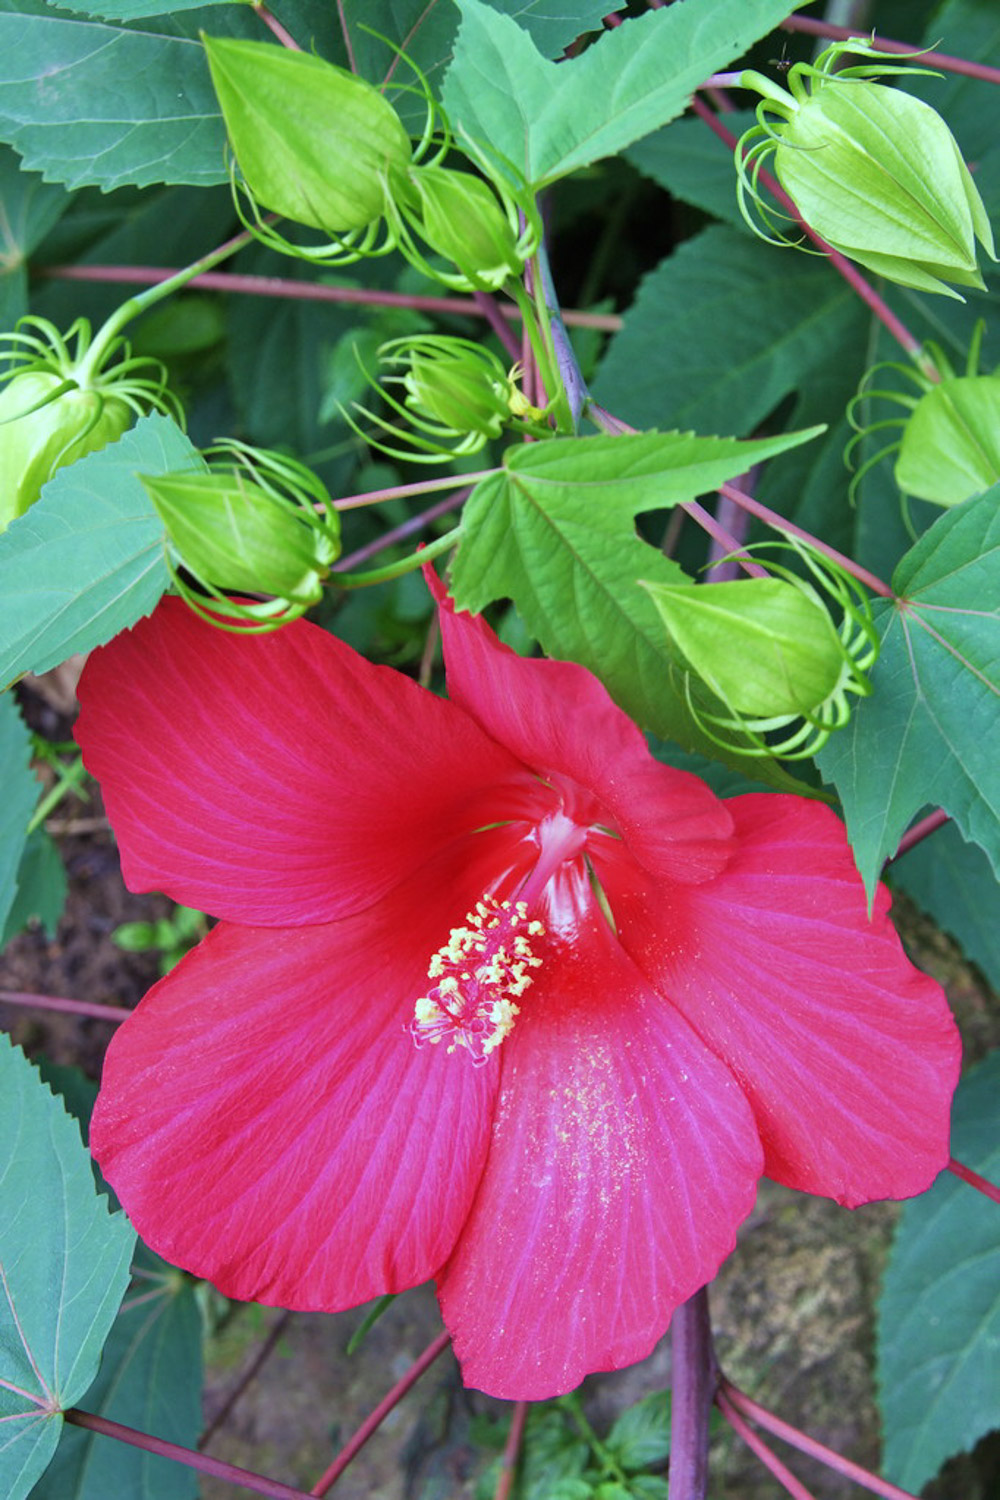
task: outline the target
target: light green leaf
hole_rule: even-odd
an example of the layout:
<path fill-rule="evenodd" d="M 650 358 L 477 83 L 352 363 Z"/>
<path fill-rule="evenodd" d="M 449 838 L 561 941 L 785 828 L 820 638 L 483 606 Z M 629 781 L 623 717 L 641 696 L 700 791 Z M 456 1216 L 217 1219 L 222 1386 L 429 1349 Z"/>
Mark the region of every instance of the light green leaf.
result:
<path fill-rule="evenodd" d="M 789 0 L 758 0 L 750 7 L 745 0 L 693 0 L 625 22 L 575 59 L 557 66 L 543 57 L 532 40 L 510 17 L 500 15 L 481 0 L 456 0 L 463 14 L 454 59 L 445 80 L 444 103 L 453 121 L 477 140 L 502 152 L 538 187 L 601 158 L 612 155 L 681 114 L 695 88 L 714 71 L 730 63 L 795 9 Z"/>
<path fill-rule="evenodd" d="M 840 792 L 855 860 L 870 892 L 874 888 L 883 860 L 894 851 L 907 824 L 925 805 L 940 805 L 951 814 L 965 838 L 982 846 L 1000 874 L 1000 761 L 995 750 L 1000 697 L 1000 486 L 945 513 L 904 557 L 891 580 L 899 602 L 876 601 L 873 612 L 882 644 L 880 657 L 870 675 L 873 693 L 856 708 L 850 725 L 830 740 L 816 759 L 822 773 Z"/>
<path fill-rule="evenodd" d="M 951 822 L 914 847 L 891 866 L 891 883 L 905 891 L 942 929 L 956 939 L 967 959 L 978 966 L 992 988 L 1000 992 L 1000 886 L 986 855 L 978 846 L 965 842 Z"/>
<path fill-rule="evenodd" d="M 548 655 L 579 662 L 599 676 L 625 711 L 654 732 L 710 754 L 717 753 L 694 724 L 681 693 L 671 680 L 667 636 L 651 597 L 637 582 L 684 583 L 683 571 L 635 533 L 634 515 L 690 500 L 743 471 L 746 466 L 808 440 L 813 431 L 751 442 L 676 433 L 560 440 L 508 449 L 504 469 L 478 485 L 466 505 L 461 541 L 453 569 L 452 586 L 458 608 L 478 611 L 497 598 L 511 598 Z M 743 760 L 747 775 L 788 780 L 774 764 Z"/>
<path fill-rule="evenodd" d="M 42 672 L 74 653 L 103 643 L 150 611 L 168 585 L 163 527 L 136 474 L 161 474 L 200 462 L 195 449 L 170 417 L 155 415 L 144 418 L 119 441 L 63 469 L 45 486 L 41 498 L 0 537 L 0 684 L 5 684 L 28 671 Z"/>
<path fill-rule="evenodd" d="M 624 1410 L 614 1423 L 605 1442 L 619 1464 L 627 1471 L 635 1471 L 665 1463 L 670 1451 L 671 1411 L 671 1397 L 668 1391 L 654 1391 Z"/>
<path fill-rule="evenodd" d="M 196 42 L 97 24 L 36 15 L 0 14 L 0 138 L 17 148 L 28 168 L 40 170 L 45 180 L 76 187 L 91 183 L 107 190 L 126 184 L 143 185 L 166 182 L 206 185 L 225 181 L 224 132 L 202 47 Z"/>
<path fill-rule="evenodd" d="M 949 1456 L 972 1447 L 983 1434 L 1000 1424 L 1000 1218 L 996 1205 L 953 1176 L 944 1172 L 928 1193 L 904 1205 L 880 1300 L 878 1338 L 878 1381 L 885 1436 L 884 1472 L 891 1481 L 916 1494 Z M 1000 1055 L 998 1051 L 969 1073 L 958 1086 L 953 1113 L 953 1149 L 958 1160 L 994 1182 L 1000 1177 Z"/>
<path fill-rule="evenodd" d="M 76 1126 L 21 1053 L 4 1036 L 0 1041 L 0 1412 L 0 1467 L 0 1487 L 7 1500 L 23 1500 L 52 1456 L 62 1422 L 60 1410 L 81 1400 L 97 1373 L 101 1349 L 125 1289 L 135 1235 L 122 1214 L 109 1214 L 107 1200 L 96 1191 L 89 1159 Z"/>
<path fill-rule="evenodd" d="M 40 786 L 30 768 L 31 738 L 12 697 L 0 697 L 0 785 L 4 788 L 0 803 L 0 934 L 4 931 L 18 892 L 20 866 L 27 838 L 27 825 L 40 793 Z"/>

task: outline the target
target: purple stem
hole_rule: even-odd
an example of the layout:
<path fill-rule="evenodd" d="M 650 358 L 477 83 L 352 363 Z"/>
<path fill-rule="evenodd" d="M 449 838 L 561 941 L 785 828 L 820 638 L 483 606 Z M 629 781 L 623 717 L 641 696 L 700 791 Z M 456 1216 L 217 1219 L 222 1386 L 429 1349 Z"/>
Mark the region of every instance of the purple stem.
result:
<path fill-rule="evenodd" d="M 932 833 L 949 821 L 949 815 L 942 809 L 938 809 L 913 825 L 902 837 L 895 853 L 887 863 L 891 863 L 899 858 Z"/>
<path fill-rule="evenodd" d="M 299 45 L 283 25 L 259 0 L 254 0 L 253 8 L 256 13 L 283 46 L 291 50 L 302 50 Z"/>
<path fill-rule="evenodd" d="M 185 287 L 287 299 L 391 307 L 486 318 L 487 314 L 473 297 L 440 297 L 352 287 L 337 287 L 285 278 L 233 273 L 205 272 L 191 279 Z M 155 285 L 176 274 L 176 268 L 102 264 L 77 266 L 61 265 L 39 268 L 36 274 L 55 279 L 143 285 Z M 615 314 L 589 313 L 570 309 L 561 314 L 567 325 L 591 328 L 607 332 L 618 332 L 623 325 L 622 317 Z M 515 304 L 497 303 L 494 299 L 494 309 L 504 321 L 515 323 L 521 319 L 520 311 Z M 515 343 L 514 347 L 519 354 L 520 346 Z"/>
<path fill-rule="evenodd" d="M 473 299 L 480 314 L 488 321 L 510 358 L 516 361 L 520 358 L 520 342 L 504 315 L 504 311 L 493 296 L 487 293 L 477 290 L 473 294 Z"/>
<path fill-rule="evenodd" d="M 372 1412 L 309 1492 L 312 1497 L 324 1497 L 348 1465 L 415 1382 L 449 1345 L 452 1337 L 445 1329 L 429 1346 Z"/>
<path fill-rule="evenodd" d="M 737 504 L 775 529 L 797 537 L 808 545 L 832 560 L 873 592 L 884 598 L 895 600 L 896 596 L 887 584 L 856 562 L 783 517 L 752 497 L 737 489 L 730 482 L 720 485 L 720 493 L 734 500 Z"/>
<path fill-rule="evenodd" d="M 175 1461 L 204 1473 L 277 1500 L 310 1500 L 310 1493 L 131 1428 L 103 1417 L 74 1408 L 68 1408 L 62 1414 L 65 1420 L 72 1424 L 121 1441 L 149 1452 Z"/>
<path fill-rule="evenodd" d="M 436 490 L 453 487 L 462 482 L 475 481 L 486 478 L 499 471 L 497 468 L 469 473 L 459 476 L 444 476 L 436 480 L 420 481 L 359 494 L 348 497 L 334 503 L 337 510 L 348 510 L 393 499 L 430 493 Z"/>
<path fill-rule="evenodd" d="M 343 0 L 337 0 L 337 11 L 350 70 L 353 74 L 358 72 L 352 43 L 345 15 Z"/>
<path fill-rule="evenodd" d="M 204 1449 L 217 1431 L 226 1421 L 240 1398 L 255 1378 L 274 1349 L 292 1318 L 292 1312 L 286 1310 L 282 1312 L 271 1328 L 266 1338 L 245 1371 L 240 1377 L 198 1439 L 198 1450 Z"/>
<path fill-rule="evenodd" d="M 712 1343 L 707 1288 L 703 1288 L 674 1312 L 671 1327 L 672 1372 L 671 1442 L 669 1470 L 669 1500 L 704 1500 L 707 1494 L 709 1425 L 712 1406 L 720 1376 Z"/>
<path fill-rule="evenodd" d="M 849 260 L 814 232 L 798 212 L 793 201 L 784 191 L 776 179 L 763 169 L 756 175 L 805 233 L 825 254 L 833 266 L 897 340 L 905 352 L 931 380 L 940 378 L 922 354 L 921 344 Z M 732 151 L 739 145 L 737 139 L 696 94 L 692 100 L 692 109 Z"/>
<path fill-rule="evenodd" d="M 435 519 L 459 507 L 471 492 L 468 486 L 432 506 L 420 514 L 407 520 L 378 538 L 339 560 L 333 567 L 332 572 L 349 571 L 383 550 L 420 532 Z"/>
<path fill-rule="evenodd" d="M 863 38 L 868 44 L 888 53 L 908 54 L 912 56 L 919 52 L 918 63 L 1000 85 L 1000 69 L 935 51 L 925 51 L 906 43 L 878 37 L 857 28 L 841 26 L 815 19 L 797 16 L 792 16 L 780 24 L 782 29 L 824 37 L 833 40 L 844 40 L 854 37 Z"/>
<path fill-rule="evenodd" d="M 959 1162 L 954 1158 L 950 1158 L 947 1170 L 994 1202 L 1000 1205 L 1000 1188 L 970 1168 Z"/>
<path fill-rule="evenodd" d="M 131 1015 L 132 1011 L 127 1008 L 40 994 L 0 989 L 0 1002 L 14 1005 L 83 1015 L 119 1024 Z"/>
<path fill-rule="evenodd" d="M 752 1419 L 780 1438 L 856 1483 L 887 1500 L 917 1500 L 913 1495 L 865 1469 L 797 1429 L 761 1406 L 723 1377 L 720 1383 L 720 1409 L 724 1399 L 741 1414 Z"/>
<path fill-rule="evenodd" d="M 815 1500 L 815 1498 L 768 1446 L 744 1421 L 737 1410 L 720 1390 L 716 1399 L 720 1410 L 733 1429 L 794 1500 Z"/>
<path fill-rule="evenodd" d="M 500 1472 L 493 1500 L 509 1500 L 512 1490 L 522 1445 L 529 1403 L 523 1400 L 516 1403 L 508 1435 L 500 1462 Z"/>
<path fill-rule="evenodd" d="M 769 575 L 764 567 L 747 557 L 739 555 L 740 541 L 728 531 L 697 501 L 691 501 L 678 506 L 706 531 L 721 554 L 737 553 L 733 562 L 751 577 L 768 577 Z"/>
<path fill-rule="evenodd" d="M 738 578 L 741 565 L 741 560 L 730 555 L 734 549 L 723 545 L 721 538 L 713 538 L 709 552 L 709 565 L 705 574 L 705 582 L 731 581 Z M 717 505 L 715 519 L 719 526 L 740 545 L 745 541 L 749 525 L 749 514 L 740 508 L 730 496 L 721 494 Z M 753 469 L 733 480 L 734 486 L 746 493 L 752 493 L 760 468 L 757 464 Z"/>

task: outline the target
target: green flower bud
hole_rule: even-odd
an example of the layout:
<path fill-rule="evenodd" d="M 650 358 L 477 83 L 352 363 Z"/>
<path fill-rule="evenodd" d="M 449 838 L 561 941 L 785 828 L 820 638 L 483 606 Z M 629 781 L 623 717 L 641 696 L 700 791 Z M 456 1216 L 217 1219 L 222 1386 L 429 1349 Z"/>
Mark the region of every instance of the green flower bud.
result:
<path fill-rule="evenodd" d="M 533 228 L 519 232 L 516 208 L 501 202 L 493 188 L 483 179 L 470 173 L 433 164 L 411 167 L 407 177 L 407 193 L 401 194 L 398 206 L 408 223 L 431 248 L 458 268 L 458 278 L 440 277 L 451 284 L 489 291 L 498 290 L 510 276 L 520 275 L 527 257 L 532 253 L 538 241 Z"/>
<path fill-rule="evenodd" d="M 331 235 L 363 230 L 384 214 L 388 178 L 407 167 L 413 154 L 409 137 L 392 105 L 367 81 L 316 56 L 264 43 L 203 36 L 211 74 L 235 156 L 248 190 L 262 207 Z"/>
<path fill-rule="evenodd" d="M 903 285 L 957 296 L 945 283 L 984 287 L 977 262 L 976 241 L 995 259 L 991 228 L 983 203 L 948 126 L 931 106 L 897 88 L 871 82 L 868 75 L 914 71 L 885 65 L 831 70 L 843 51 L 885 57 L 869 45 L 854 39 L 828 47 L 813 66 L 797 63 L 788 74 L 789 93 L 755 72 L 743 73 L 742 83 L 766 95 L 757 112 L 758 124 L 744 135 L 737 149 L 741 209 L 753 228 L 745 199 L 751 196 L 769 227 L 774 223 L 757 190 L 757 175 L 765 157 L 773 152 L 775 175 L 808 225 L 835 249 L 873 271 Z"/>
<path fill-rule="evenodd" d="M 981 493 L 1000 480 L 1000 379 L 996 376 L 965 376 L 948 379 L 928 389 L 918 402 L 904 428 L 894 469 L 895 481 L 903 493 L 942 506 L 950 507 Z"/>
<path fill-rule="evenodd" d="M 28 369 L 14 375 L 0 395 L 0 531 L 29 508 L 57 469 L 118 439 L 130 425 L 133 413 L 126 401 L 96 389 L 67 388 L 65 379 L 54 371 Z"/>
<path fill-rule="evenodd" d="M 645 584 L 675 645 L 693 671 L 733 712 L 757 717 L 798 716 L 814 712 L 837 687 L 844 661 L 843 648 L 824 604 L 812 590 L 778 578 L 753 577 L 737 581 L 678 586 Z"/>
<path fill-rule="evenodd" d="M 172 576 L 179 591 L 202 615 L 258 623 L 258 628 L 269 629 L 295 618 L 319 600 L 332 563 L 340 553 L 339 516 L 321 482 L 303 466 L 283 456 L 228 442 L 209 452 L 237 462 L 191 472 L 139 477 L 165 527 Z M 185 581 L 178 568 L 195 577 L 204 592 L 199 596 Z M 229 594 L 270 596 L 265 603 L 227 598 Z"/>
<path fill-rule="evenodd" d="M 510 399 L 513 386 L 500 361 L 488 351 L 470 341 L 429 337 L 425 339 L 402 340 L 382 347 L 379 357 L 396 364 L 407 361 L 408 367 L 401 380 L 406 393 L 405 405 L 416 413 L 427 415 L 444 429 L 457 434 L 476 434 L 486 439 L 499 437 L 511 414 Z M 405 346 L 407 353 L 395 357 Z"/>

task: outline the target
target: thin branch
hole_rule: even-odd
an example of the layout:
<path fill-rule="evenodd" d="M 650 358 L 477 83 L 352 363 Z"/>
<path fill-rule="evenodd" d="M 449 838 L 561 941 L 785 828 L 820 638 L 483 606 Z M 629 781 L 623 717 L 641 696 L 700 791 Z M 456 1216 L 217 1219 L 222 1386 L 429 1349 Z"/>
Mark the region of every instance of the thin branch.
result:
<path fill-rule="evenodd" d="M 1000 1188 L 970 1168 L 959 1162 L 955 1158 L 951 1158 L 947 1168 L 950 1172 L 994 1202 L 1000 1205 Z"/>
<path fill-rule="evenodd" d="M 37 1008 L 83 1015 L 120 1025 L 133 1012 L 127 1008 L 48 995 L 0 989 L 0 1002 L 30 1008 Z"/>
<path fill-rule="evenodd" d="M 719 1402 L 721 1408 L 723 1398 L 740 1412 L 801 1451 L 818 1460 L 833 1470 L 887 1500 L 917 1500 L 912 1494 L 874 1474 L 809 1436 L 761 1406 L 723 1377 L 720 1385 Z"/>
<path fill-rule="evenodd" d="M 726 1398 L 725 1394 L 721 1389 L 717 1394 L 716 1401 L 720 1410 L 733 1429 L 778 1481 L 793 1500 L 816 1500 L 812 1494 L 783 1463 L 766 1443 L 745 1423 L 737 1410 Z"/>
<path fill-rule="evenodd" d="M 731 560 L 750 576 L 767 578 L 769 574 L 765 568 L 748 556 L 740 552 L 741 541 L 716 520 L 698 501 L 690 501 L 677 506 L 681 509 L 700 525 L 725 554 L 735 554 Z"/>
<path fill-rule="evenodd" d="M 732 484 L 724 483 L 719 488 L 720 493 L 732 499 L 739 505 L 775 529 L 797 537 L 836 563 L 874 593 L 891 600 L 896 598 L 890 586 L 855 561 L 778 514 L 754 498 L 735 488 Z"/>
<path fill-rule="evenodd" d="M 488 322 L 510 358 L 516 361 L 521 357 L 520 341 L 510 326 L 509 309 L 500 305 L 493 296 L 488 293 L 477 290 L 472 294 L 477 310 Z"/>
<path fill-rule="evenodd" d="M 277 277 L 221 272 L 207 272 L 190 279 L 187 288 L 296 300 L 404 308 L 412 310 L 486 318 L 486 314 L 473 297 L 408 294 L 355 287 L 338 287 Z M 54 279 L 123 284 L 156 285 L 175 274 L 173 269 L 111 264 L 93 265 L 61 265 L 37 268 L 38 275 Z M 569 325 L 615 333 L 623 327 L 623 318 L 616 314 L 590 313 L 570 309 L 562 312 L 563 321 Z M 520 321 L 521 313 L 515 304 L 496 302 L 495 309 L 504 320 L 513 323 Z"/>
<path fill-rule="evenodd" d="M 876 36 L 869 32 L 800 16 L 792 16 L 780 24 L 783 29 L 838 40 L 846 40 L 853 37 L 861 38 L 869 45 L 888 53 L 906 54 L 917 58 L 921 66 L 925 65 L 1000 85 L 1000 69 L 985 64 L 963 59 L 933 50 L 919 49 L 910 44 Z"/>
<path fill-rule="evenodd" d="M 238 1401 L 259 1373 L 268 1358 L 275 1348 L 293 1316 L 292 1312 L 286 1310 L 282 1312 L 271 1328 L 266 1338 L 246 1369 L 237 1381 L 211 1420 L 202 1431 L 197 1444 L 198 1450 L 203 1450 L 218 1430 L 227 1420 Z"/>
<path fill-rule="evenodd" d="M 350 71 L 356 74 L 358 70 L 352 42 L 345 14 L 343 0 L 337 0 L 337 11 Z"/>
<path fill-rule="evenodd" d="M 290 33 L 260 0 L 253 0 L 253 8 L 255 12 L 282 45 L 289 50 L 298 51 L 302 50 Z"/>
<path fill-rule="evenodd" d="M 470 492 L 469 487 L 465 487 L 432 506 L 417 516 L 411 518 L 385 533 L 380 537 L 338 560 L 331 573 L 350 571 L 382 551 L 419 533 L 435 520 L 462 505 Z"/>
<path fill-rule="evenodd" d="M 720 1374 L 713 1348 L 706 1287 L 702 1289 L 675 1311 L 671 1325 L 672 1393 L 669 1480 L 669 1500 L 705 1500 L 708 1482 L 709 1421 Z"/>
<path fill-rule="evenodd" d="M 373 1411 L 343 1448 L 309 1493 L 314 1497 L 326 1495 L 349 1464 L 389 1414 L 417 1380 L 450 1344 L 451 1336 L 445 1329 L 428 1347 Z"/>
<path fill-rule="evenodd" d="M 100 1416 L 75 1408 L 68 1408 L 62 1414 L 67 1422 L 105 1436 L 111 1437 L 159 1456 L 173 1460 L 200 1472 L 246 1488 L 275 1500 L 310 1500 L 310 1493 L 142 1432 Z"/>
<path fill-rule="evenodd" d="M 891 864 L 951 819 L 943 809 L 938 809 L 916 823 L 903 835 L 895 852 L 886 863 Z"/>
<path fill-rule="evenodd" d="M 897 340 L 904 351 L 932 380 L 941 378 L 922 354 L 922 345 L 851 262 L 816 233 L 802 217 L 791 199 L 772 175 L 761 169 L 754 179 L 763 183 L 805 233 L 827 256 L 831 264 Z M 730 149 L 736 151 L 738 140 L 696 94 L 692 100 L 692 109 Z"/>
<path fill-rule="evenodd" d="M 528 1409 L 528 1403 L 522 1400 L 516 1403 L 503 1453 L 500 1462 L 500 1471 L 494 1495 L 494 1500 L 509 1500 L 513 1486 L 519 1461 Z"/>
<path fill-rule="evenodd" d="M 335 502 L 335 508 L 339 510 L 348 510 L 393 499 L 410 497 L 428 493 L 458 485 L 473 483 L 497 473 L 500 469 L 490 469 L 466 474 L 444 476 L 434 480 L 425 480 L 363 493 Z"/>

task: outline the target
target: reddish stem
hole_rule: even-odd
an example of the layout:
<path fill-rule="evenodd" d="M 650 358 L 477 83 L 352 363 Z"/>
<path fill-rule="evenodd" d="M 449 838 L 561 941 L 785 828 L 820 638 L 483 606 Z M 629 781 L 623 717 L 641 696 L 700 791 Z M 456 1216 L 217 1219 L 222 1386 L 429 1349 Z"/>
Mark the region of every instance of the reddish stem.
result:
<path fill-rule="evenodd" d="M 88 1016 L 120 1025 L 133 1012 L 126 1008 L 48 995 L 0 989 L 0 1002 L 30 1008 L 38 1008 Z"/>
<path fill-rule="evenodd" d="M 954 1158 L 950 1158 L 947 1170 L 974 1188 L 995 1203 L 1000 1204 L 1000 1188 L 970 1168 L 959 1162 Z"/>
<path fill-rule="evenodd" d="M 460 475 L 443 476 L 437 480 L 420 481 L 359 494 L 348 497 L 334 503 L 337 510 L 347 510 L 381 502 L 386 500 L 427 494 L 437 490 L 478 481 L 500 471 L 497 468 Z"/>
<path fill-rule="evenodd" d="M 940 379 L 938 374 L 933 375 L 923 356 L 921 343 L 891 310 L 882 298 L 849 260 L 818 235 L 799 214 L 793 202 L 772 175 L 762 169 L 757 176 L 805 233 L 826 255 L 832 265 L 869 307 L 906 352 L 931 379 Z M 696 94 L 692 100 L 692 109 L 729 148 L 735 151 L 739 141 Z"/>
<path fill-rule="evenodd" d="M 678 508 L 683 510 L 705 530 L 727 555 L 733 553 L 737 555 L 732 559 L 749 575 L 755 577 L 769 577 L 767 570 L 747 556 L 740 554 L 740 541 L 723 527 L 697 500 L 681 504 Z"/>
<path fill-rule="evenodd" d="M 471 491 L 465 487 L 387 532 L 382 536 L 341 558 L 334 566 L 332 571 L 350 571 L 380 552 L 420 532 L 434 520 L 463 504 Z"/>
<path fill-rule="evenodd" d="M 310 1500 L 310 1493 L 247 1470 L 139 1431 L 103 1417 L 74 1408 L 68 1408 L 62 1414 L 65 1420 L 72 1424 L 121 1441 L 149 1452 L 175 1461 L 204 1473 L 277 1500 Z"/>
<path fill-rule="evenodd" d="M 343 0 L 337 0 L 337 11 L 344 42 L 349 68 L 352 73 L 358 73 L 356 61 L 345 14 Z"/>
<path fill-rule="evenodd" d="M 520 341 L 504 316 L 505 309 L 490 294 L 477 290 L 473 294 L 473 299 L 480 314 L 485 317 L 507 353 L 513 360 L 517 361 L 521 353 Z"/>
<path fill-rule="evenodd" d="M 857 28 L 841 26 L 815 19 L 792 15 L 781 24 L 782 29 L 839 40 L 857 37 L 879 50 L 889 53 L 916 55 L 920 66 L 929 65 L 947 71 L 1000 85 L 1000 69 L 984 64 L 959 58 L 936 51 L 915 48 L 910 44 L 875 36 Z"/>
<path fill-rule="evenodd" d="M 297 51 L 302 50 L 299 45 L 278 19 L 258 0 L 254 0 L 253 9 L 282 45 L 288 49 Z"/>
<path fill-rule="evenodd" d="M 713 1346 L 706 1287 L 676 1309 L 671 1324 L 671 1442 L 668 1480 L 669 1500 L 705 1500 L 708 1482 L 708 1452 L 711 1409 L 719 1379 L 719 1372 Z"/>
<path fill-rule="evenodd" d="M 832 560 L 873 592 L 884 598 L 895 600 L 896 596 L 887 584 L 856 562 L 780 515 L 751 496 L 744 493 L 728 483 L 720 485 L 720 492 L 775 529 L 797 537 L 808 545 Z"/>
<path fill-rule="evenodd" d="M 500 1462 L 500 1471 L 493 1500 L 508 1500 L 511 1494 L 522 1445 L 529 1403 L 523 1400 L 516 1403 L 508 1435 Z"/>
<path fill-rule="evenodd" d="M 312 1497 L 325 1496 L 349 1464 L 397 1404 L 419 1378 L 449 1345 L 452 1337 L 445 1329 L 428 1347 L 373 1411 L 343 1448 L 309 1493 Z"/>
<path fill-rule="evenodd" d="M 743 1420 L 721 1389 L 716 1395 L 716 1402 L 720 1410 L 733 1429 L 791 1496 L 796 1500 L 816 1500 L 812 1494 L 783 1463 L 772 1450 Z"/>
<path fill-rule="evenodd" d="M 720 1386 L 720 1398 L 725 1399 L 736 1409 L 791 1445 L 872 1492 L 882 1496 L 887 1500 L 917 1500 L 913 1495 L 876 1475 L 785 1422 L 745 1394 L 723 1377 Z"/>
<path fill-rule="evenodd" d="M 299 300 L 370 306 L 399 307 L 414 310 L 486 318 L 486 313 L 473 297 L 440 297 L 352 287 L 338 287 L 283 278 L 220 272 L 206 272 L 191 279 L 186 288 Z M 103 264 L 78 266 L 64 265 L 39 268 L 37 274 L 56 279 L 142 285 L 155 285 L 175 274 L 175 269 L 152 267 Z M 620 315 L 582 312 L 571 309 L 560 314 L 566 324 L 617 333 L 624 324 Z M 516 305 L 494 302 L 494 309 L 505 321 L 516 323 L 522 315 Z"/>
<path fill-rule="evenodd" d="M 942 809 L 938 809 L 913 825 L 902 837 L 895 853 L 887 864 L 899 858 L 931 834 L 950 820 L 949 815 Z"/>
<path fill-rule="evenodd" d="M 292 1312 L 286 1310 L 281 1313 L 246 1370 L 240 1377 L 212 1419 L 203 1430 L 198 1440 L 198 1449 L 203 1450 L 217 1431 L 226 1421 L 240 1398 L 258 1374 L 277 1344 L 292 1318 Z"/>

